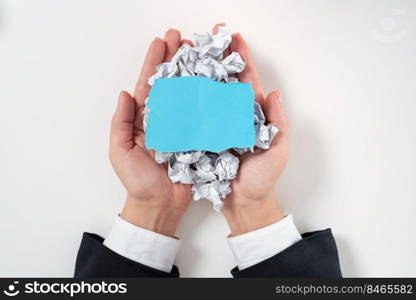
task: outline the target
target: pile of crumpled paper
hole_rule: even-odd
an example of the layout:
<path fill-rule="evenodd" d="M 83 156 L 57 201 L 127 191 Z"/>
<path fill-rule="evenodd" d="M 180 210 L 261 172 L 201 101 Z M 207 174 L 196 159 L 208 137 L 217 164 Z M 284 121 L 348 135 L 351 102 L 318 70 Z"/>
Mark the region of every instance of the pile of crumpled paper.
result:
<path fill-rule="evenodd" d="M 193 151 L 169 153 L 155 152 L 155 160 L 159 163 L 168 163 L 168 175 L 171 181 L 186 184 L 192 184 L 192 193 L 194 201 L 204 198 L 213 203 L 213 207 L 218 213 L 223 205 L 221 198 L 225 198 L 231 191 L 230 185 L 232 180 L 236 177 L 240 161 L 236 155 L 241 155 L 249 151 L 255 151 L 251 148 L 235 148 L 216 153 L 201 151 Z M 156 73 L 148 79 L 148 83 L 152 86 L 156 79 L 185 76 L 202 76 L 218 81 L 227 82 L 238 82 L 238 77 L 229 75 L 243 71 L 245 64 L 239 53 L 233 52 L 223 59 L 223 51 L 230 45 L 232 38 L 230 32 L 226 27 L 219 27 L 218 33 L 214 35 L 209 33 L 201 34 L 194 34 L 194 48 L 186 44 L 180 47 L 170 62 L 165 62 L 157 66 Z M 265 118 L 260 105 L 254 101 L 254 124 L 256 132 L 256 140 L 255 147 L 267 150 L 279 129 L 272 125 L 265 125 Z M 145 107 L 143 121 L 145 130 L 149 108 Z"/>

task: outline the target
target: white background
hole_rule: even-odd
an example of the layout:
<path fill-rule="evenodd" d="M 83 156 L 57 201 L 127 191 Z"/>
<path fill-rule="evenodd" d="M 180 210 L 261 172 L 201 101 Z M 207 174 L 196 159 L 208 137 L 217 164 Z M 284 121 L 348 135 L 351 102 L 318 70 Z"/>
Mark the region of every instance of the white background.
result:
<path fill-rule="evenodd" d="M 209 30 L 215 22 L 226 21 L 233 31 L 241 32 L 249 43 L 267 92 L 278 87 L 283 95 L 284 105 L 291 121 L 291 157 L 286 170 L 278 185 L 277 192 L 286 211 L 293 214 L 301 232 L 332 227 L 337 242 L 344 276 L 416 276 L 415 241 L 416 213 L 416 138 L 416 83 L 416 3 L 412 1 L 167 1 L 40 1 L 8 0 L 0 3 L 0 276 L 71 276 L 82 232 L 88 231 L 106 235 L 122 205 L 125 194 L 109 163 L 107 156 L 109 127 L 118 92 L 122 89 L 132 90 L 148 44 L 156 36 L 161 36 L 168 27 L 180 28 L 186 37 Z M 184 243 L 176 261 L 183 276 L 228 276 L 235 262 L 225 240 L 229 230 L 222 216 L 213 212 L 207 201 L 193 202 L 178 232 Z"/>

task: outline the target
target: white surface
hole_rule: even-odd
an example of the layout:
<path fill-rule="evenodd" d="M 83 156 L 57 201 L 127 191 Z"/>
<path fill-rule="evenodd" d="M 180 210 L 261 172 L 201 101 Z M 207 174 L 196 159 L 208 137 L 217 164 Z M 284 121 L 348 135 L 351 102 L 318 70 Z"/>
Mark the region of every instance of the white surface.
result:
<path fill-rule="evenodd" d="M 416 158 L 415 119 L 416 37 L 416 3 L 412 1 L 207 1 L 202 5 L 194 1 L 26 1 L 10 0 L 0 2 L 0 251 L 0 276 L 71 276 L 82 231 L 90 231 L 106 235 L 123 202 L 124 192 L 110 166 L 107 156 L 109 125 L 119 89 L 132 89 L 148 43 L 171 26 L 181 29 L 185 36 L 210 29 L 215 22 L 227 21 L 231 28 L 244 34 L 251 47 L 266 89 L 280 88 L 291 123 L 291 158 L 278 187 L 278 193 L 286 210 L 293 214 L 301 231 L 332 227 L 338 244 L 344 276 L 416 276 L 416 246 L 415 235 L 416 187 L 415 182 Z M 184 276 L 227 276 L 234 263 L 225 238 L 228 232 L 224 218 L 212 211 L 208 202 L 193 203 L 178 233 L 184 241 L 176 262 Z"/>

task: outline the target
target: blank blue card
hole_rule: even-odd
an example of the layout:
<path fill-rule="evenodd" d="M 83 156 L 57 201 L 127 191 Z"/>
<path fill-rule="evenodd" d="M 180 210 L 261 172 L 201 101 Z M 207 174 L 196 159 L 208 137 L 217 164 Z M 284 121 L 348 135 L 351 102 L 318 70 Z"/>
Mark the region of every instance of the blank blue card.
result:
<path fill-rule="evenodd" d="M 213 152 L 219 152 L 226 149 L 252 147 L 255 143 L 254 112 L 254 93 L 249 83 L 222 83 L 202 77 L 193 76 L 191 77 L 165 78 L 156 80 L 149 93 L 149 98 L 147 104 L 150 110 L 148 114 L 145 142 L 146 148 L 156 150 L 160 152 L 174 152 L 196 150 L 203 150 Z"/>

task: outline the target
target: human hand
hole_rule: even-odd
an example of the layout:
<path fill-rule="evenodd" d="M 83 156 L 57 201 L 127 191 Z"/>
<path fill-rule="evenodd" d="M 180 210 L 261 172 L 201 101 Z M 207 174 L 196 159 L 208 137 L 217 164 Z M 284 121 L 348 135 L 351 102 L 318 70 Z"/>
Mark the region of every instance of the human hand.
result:
<path fill-rule="evenodd" d="M 241 35 L 237 33 L 232 35 L 232 41 L 227 52 L 234 51 L 238 52 L 246 63 L 245 70 L 238 75 L 240 82 L 247 82 L 251 83 L 255 94 L 256 101 L 260 103 L 264 112 L 267 122 L 276 126 L 279 130 L 273 141 L 270 149 L 266 150 L 256 148 L 254 153 L 247 153 L 240 157 L 240 166 L 236 177 L 231 184 L 232 192 L 226 197 L 222 211 L 229 225 L 232 235 L 238 235 L 261 228 L 274 223 L 283 218 L 283 214 L 277 202 L 277 198 L 274 192 L 274 187 L 286 164 L 288 157 L 288 124 L 287 119 L 282 109 L 280 94 L 278 91 L 273 91 L 264 98 L 260 80 L 255 68 L 246 43 Z M 213 31 L 217 31 L 217 24 Z"/>
<path fill-rule="evenodd" d="M 127 192 L 127 199 L 120 216 L 130 223 L 155 232 L 169 236 L 173 236 L 180 221 L 189 204 L 191 193 L 191 186 L 177 183 L 172 183 L 168 177 L 166 164 L 157 164 L 154 159 L 154 151 L 147 150 L 144 144 L 143 117 L 142 112 L 150 87 L 147 83 L 148 78 L 155 73 L 156 66 L 164 61 L 169 61 L 182 43 L 191 43 L 187 41 L 181 41 L 181 36 L 179 31 L 171 29 L 166 32 L 164 40 L 157 38 L 150 45 L 137 83 L 133 98 L 128 92 L 122 91 L 119 96 L 118 105 L 112 121 L 110 140 L 110 159 L 113 167 L 125 188 Z"/>

